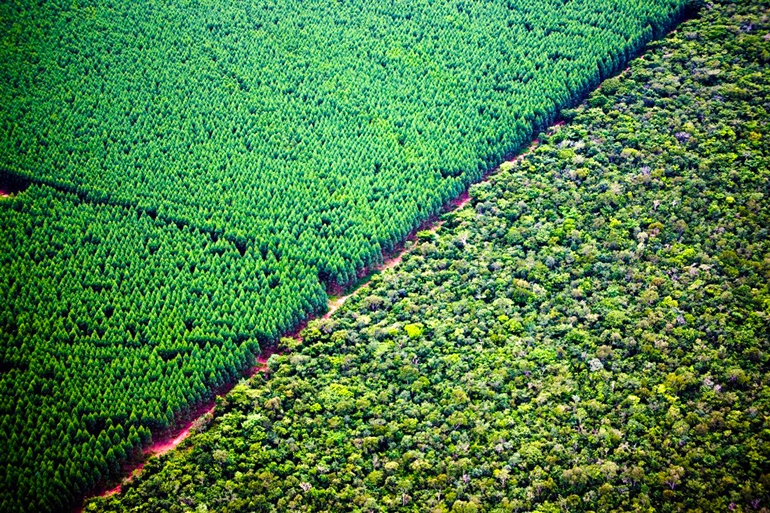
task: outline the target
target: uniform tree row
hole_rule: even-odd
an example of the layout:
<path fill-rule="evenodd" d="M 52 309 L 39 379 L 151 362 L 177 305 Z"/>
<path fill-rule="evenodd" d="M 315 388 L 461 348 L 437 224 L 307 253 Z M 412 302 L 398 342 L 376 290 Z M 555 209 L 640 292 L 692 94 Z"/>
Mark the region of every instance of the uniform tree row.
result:
<path fill-rule="evenodd" d="M 64 510 L 84 493 L 106 485 L 118 475 L 122 463 L 140 455 L 142 447 L 188 416 L 200 405 L 213 399 L 213 391 L 236 379 L 264 345 L 296 326 L 308 313 L 326 308 L 326 295 L 315 274 L 303 267 L 280 268 L 271 252 L 265 258 L 249 249 L 242 255 L 236 246 L 222 238 L 214 242 L 209 234 L 152 219 L 142 211 L 107 205 L 94 205 L 43 186 L 33 186 L 15 198 L 0 200 L 0 305 L 0 444 L 11 449 L 0 454 L 0 508 L 4 511 L 41 511 Z"/>
<path fill-rule="evenodd" d="M 512 152 L 526 145 L 534 132 L 624 64 L 628 58 L 682 15 L 686 0 L 541 2 L 537 0 L 352 2 L 160 2 L 153 0 L 125 3 L 95 0 L 76 4 L 20 2 L 3 6 L 3 19 L 19 20 L 6 33 L 1 52 L 0 164 L 9 171 L 101 201 L 141 207 L 148 212 L 270 250 L 315 268 L 324 280 L 345 283 L 453 197 Z"/>
<path fill-rule="evenodd" d="M 329 320 L 312 323 L 291 353 L 272 357 L 270 379 L 256 378 L 229 393 L 211 426 L 165 460 L 154 462 L 118 496 L 91 502 L 85 511 L 450 511 L 454 512 L 561 511 L 766 511 L 770 505 L 770 316 L 769 260 L 770 120 L 766 107 L 770 94 L 768 2 L 718 2 L 631 66 L 629 73 L 608 81 L 581 108 L 564 113 L 573 121 L 546 136 L 530 156 L 471 191 L 471 205 L 447 218 L 437 234 L 423 233 L 402 265 L 378 276 Z"/>

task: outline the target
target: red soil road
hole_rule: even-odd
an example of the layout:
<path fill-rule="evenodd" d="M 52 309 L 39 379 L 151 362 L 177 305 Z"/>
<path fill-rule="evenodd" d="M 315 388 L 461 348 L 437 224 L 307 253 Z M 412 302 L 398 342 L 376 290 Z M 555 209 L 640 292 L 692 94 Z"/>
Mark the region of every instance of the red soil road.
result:
<path fill-rule="evenodd" d="M 213 418 L 216 401 L 215 399 L 205 403 L 196 409 L 191 416 L 191 420 L 172 430 L 164 436 L 154 437 L 153 443 L 142 451 L 143 455 L 143 461 L 131 463 L 124 465 L 123 469 L 125 477 L 121 484 L 96 494 L 93 496 L 106 497 L 121 492 L 123 485 L 129 483 L 135 476 L 140 474 L 147 459 L 151 457 L 160 457 L 175 448 L 193 432 Z M 271 355 L 278 353 L 276 347 L 268 347 L 263 349 L 261 354 L 256 358 L 256 364 L 246 371 L 246 376 L 251 377 L 260 372 L 268 372 L 267 362 Z M 236 383 L 232 383 L 217 391 L 215 397 L 223 397 L 232 390 Z M 83 507 L 75 508 L 74 513 L 79 513 L 83 511 Z"/>
<path fill-rule="evenodd" d="M 143 455 L 145 459 L 154 456 L 161 456 L 172 450 L 188 437 L 195 427 L 201 424 L 205 421 L 207 416 L 213 416 L 213 411 L 215 407 L 215 403 L 208 403 L 202 408 L 195 412 L 194 419 L 184 424 L 170 434 L 159 438 L 143 451 Z M 121 484 L 119 484 L 113 488 L 106 490 L 97 496 L 104 497 L 121 492 L 123 484 L 130 482 L 134 476 L 140 474 L 145 462 L 136 463 L 123 468 L 128 475 Z"/>
<path fill-rule="evenodd" d="M 183 441 L 199 426 L 204 424 L 214 416 L 215 400 L 200 406 L 192 416 L 193 420 L 189 421 L 168 434 L 157 439 L 143 451 L 145 459 L 154 456 L 161 456 L 175 448 Z M 374 272 L 392 268 L 398 265 L 402 260 L 404 255 L 415 248 L 408 243 L 415 241 L 417 232 L 424 231 L 436 232 L 443 224 L 435 215 L 410 232 L 405 241 L 397 246 L 393 251 L 385 255 L 382 264 L 362 269 L 358 278 L 369 276 Z M 336 284 L 328 287 L 330 295 L 327 312 L 319 318 L 327 319 L 339 309 L 351 297 L 368 288 L 369 283 L 365 282 L 353 290 L 345 293 L 345 289 Z M 257 359 L 256 364 L 245 373 L 248 378 L 260 372 L 268 373 L 267 360 L 274 354 L 280 354 L 275 346 L 263 348 Z M 507 163 L 517 163 L 536 148 L 539 142 L 535 138 L 526 150 L 483 176 L 479 183 L 487 181 Z M 442 212 L 458 210 L 466 206 L 471 199 L 467 190 L 446 205 Z M 144 461 L 125 466 L 127 477 L 123 479 L 123 484 L 130 482 L 134 476 L 139 474 L 144 466 Z M 301 340 L 301 332 L 314 317 L 311 316 L 285 337 Z M 121 492 L 122 483 L 113 488 L 103 491 L 94 496 L 104 497 Z M 224 396 L 237 384 L 233 382 L 216 392 L 216 396 Z M 550 134 L 565 122 L 559 121 L 548 130 Z M 82 507 L 74 510 L 78 513 L 82 511 Z"/>
<path fill-rule="evenodd" d="M 360 279 L 377 272 L 395 267 L 402 261 L 403 257 L 414 248 L 407 243 L 414 241 L 418 232 L 427 231 L 434 233 L 441 227 L 442 222 L 437 216 L 433 216 L 411 231 L 404 241 L 391 252 L 385 253 L 381 264 L 363 269 L 357 274 Z M 328 310 L 320 319 L 328 319 L 350 298 L 368 287 L 369 283 L 367 281 L 347 293 L 345 288 L 335 284 L 328 286 L 327 291 L 329 293 Z M 532 152 L 538 146 L 539 142 L 535 137 L 525 151 L 504 162 L 499 166 L 485 174 L 478 183 L 486 182 L 506 164 L 519 162 Z M 463 193 L 448 202 L 441 212 L 448 212 L 458 210 L 466 206 L 471 200 L 469 192 L 467 188 Z M 307 325 L 312 317 L 303 322 L 294 332 L 287 336 L 301 340 L 300 333 Z M 550 135 L 566 122 L 557 120 L 549 129 L 548 134 Z"/>

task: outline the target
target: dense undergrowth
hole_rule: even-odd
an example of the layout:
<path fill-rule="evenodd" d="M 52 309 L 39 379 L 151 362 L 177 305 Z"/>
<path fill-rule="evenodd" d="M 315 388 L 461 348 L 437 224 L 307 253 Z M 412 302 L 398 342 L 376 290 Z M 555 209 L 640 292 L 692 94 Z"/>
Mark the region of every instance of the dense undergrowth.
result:
<path fill-rule="evenodd" d="M 0 446 L 15 448 L 0 454 L 0 510 L 64 511 L 83 496 L 115 482 L 125 461 L 140 455 L 150 438 L 194 412 L 222 383 L 233 382 L 259 349 L 326 308 L 326 283 L 348 284 L 468 184 L 528 142 L 533 130 L 552 121 L 561 107 L 572 104 L 685 14 L 686 0 L 514 1 L 277 2 L 57 0 L 41 1 L 0 2 L 0 181 L 25 177 L 33 186 L 0 202 Z"/>
<path fill-rule="evenodd" d="M 770 506 L 770 303 L 769 176 L 770 42 L 767 2 L 715 2 L 631 65 L 620 77 L 605 82 L 580 108 L 563 112 L 569 123 L 545 138 L 531 155 L 471 190 L 472 205 L 448 216 L 437 234 L 424 233 L 400 267 L 375 277 L 366 291 L 354 297 L 332 319 L 310 323 L 301 342 L 284 340 L 291 353 L 271 358 L 269 379 L 258 377 L 236 387 L 219 406 L 212 426 L 160 461 L 154 460 L 119 495 L 90 501 L 86 511 L 383 511 L 767 511 Z"/>

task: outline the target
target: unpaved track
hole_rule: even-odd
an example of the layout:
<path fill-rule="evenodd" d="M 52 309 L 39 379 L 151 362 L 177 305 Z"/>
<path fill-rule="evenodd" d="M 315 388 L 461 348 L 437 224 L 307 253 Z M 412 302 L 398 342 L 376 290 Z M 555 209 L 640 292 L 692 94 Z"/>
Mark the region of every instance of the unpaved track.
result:
<path fill-rule="evenodd" d="M 213 416 L 216 403 L 215 399 L 199 407 L 190 420 L 166 435 L 159 438 L 143 451 L 144 459 L 155 456 L 159 457 L 169 452 L 183 442 L 198 426 L 206 424 Z M 418 232 L 425 231 L 436 232 L 443 223 L 437 215 L 413 229 L 402 244 L 398 245 L 393 251 L 384 256 L 383 263 L 363 270 L 360 278 L 371 277 L 374 273 L 396 267 L 407 253 L 414 249 L 414 241 Z M 368 288 L 369 282 L 367 278 L 353 290 L 330 297 L 327 306 L 327 312 L 319 318 L 327 319 L 343 306 L 349 298 Z M 278 353 L 275 346 L 262 348 L 255 365 L 246 371 L 246 377 L 250 377 L 259 372 L 268 372 L 267 362 L 271 355 Z M 485 175 L 478 183 L 487 181 L 503 167 L 519 162 L 536 148 L 539 142 L 536 138 L 525 151 L 506 161 Z M 458 210 L 466 206 L 471 199 L 467 189 L 447 204 L 442 212 L 448 212 Z M 123 484 L 127 483 L 143 469 L 144 461 L 124 466 L 125 474 Z M 311 316 L 285 337 L 301 340 L 301 332 L 311 320 L 318 317 Z M 94 495 L 102 497 L 121 492 L 122 484 Z M 237 383 L 232 383 L 217 392 L 215 396 L 225 396 Z M 550 134 L 564 124 L 560 120 L 549 129 Z M 340 287 L 333 287 L 340 293 Z M 83 508 L 78 508 L 75 512 L 80 512 Z"/>

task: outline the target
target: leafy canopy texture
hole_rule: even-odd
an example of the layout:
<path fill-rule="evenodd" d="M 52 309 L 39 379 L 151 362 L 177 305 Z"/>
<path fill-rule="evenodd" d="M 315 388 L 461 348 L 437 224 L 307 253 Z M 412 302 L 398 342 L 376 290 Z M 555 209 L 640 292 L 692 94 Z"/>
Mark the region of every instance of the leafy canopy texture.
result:
<path fill-rule="evenodd" d="M 138 458 L 149 441 L 212 400 L 213 390 L 234 381 L 259 349 L 327 307 L 326 283 L 349 283 L 466 186 L 522 146 L 565 107 L 625 64 L 629 58 L 683 15 L 685 0 L 469 1 L 322 1 L 21 0 L 0 3 L 0 176 L 33 181 L 28 191 L 0 202 L 0 446 L 14 448 L 0 454 L 0 511 L 65 511 L 84 494 L 114 483 L 123 462 Z M 419 341 L 428 328 L 417 322 L 407 331 Z"/>
<path fill-rule="evenodd" d="M 119 474 L 121 463 L 138 454 L 151 437 L 150 430 L 158 433 L 194 413 L 197 405 L 212 401 L 212 391 L 235 380 L 259 350 L 259 342 L 267 343 L 269 330 L 286 331 L 300 320 L 300 312 L 324 307 L 327 297 L 314 274 L 295 268 L 278 269 L 268 261 L 240 254 L 236 249 L 197 230 L 160 222 L 135 209 L 91 204 L 44 186 L 34 185 L 14 199 L 0 201 L 0 305 L 0 354 L 2 361 L 0 408 L 0 446 L 18 448 L 0 453 L 3 511 L 45 511 L 63 509 L 80 495 L 102 485 Z"/>
<path fill-rule="evenodd" d="M 0 31 L 0 165 L 3 169 L 101 202 L 137 206 L 154 215 L 223 236 L 236 245 L 313 268 L 325 282 L 349 283 L 360 269 L 375 262 L 416 226 L 508 155 L 527 144 L 535 128 L 547 125 L 561 108 L 574 103 L 682 14 L 686 0 L 603 0 L 367 1 L 287 0 L 269 1 L 141 0 L 129 2 L 106 0 L 36 2 L 24 0 L 0 5 L 0 19 L 11 20 Z"/>
<path fill-rule="evenodd" d="M 293 353 L 272 357 L 270 379 L 256 378 L 229 393 L 211 426 L 161 461 L 155 460 L 118 496 L 92 501 L 86 511 L 766 511 L 770 504 L 770 367 L 769 154 L 770 41 L 766 2 L 716 3 L 633 63 L 628 71 L 604 84 L 583 106 L 563 113 L 571 122 L 544 137 L 532 154 L 471 191 L 471 206 L 448 216 L 435 236 L 425 233 L 399 267 L 378 276 L 331 319 L 312 323 Z"/>

